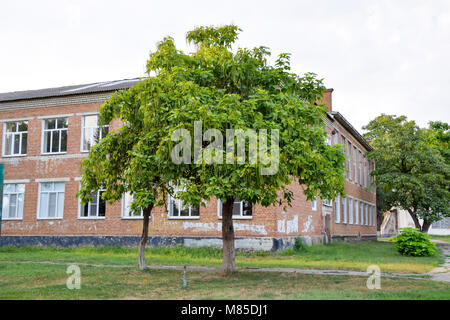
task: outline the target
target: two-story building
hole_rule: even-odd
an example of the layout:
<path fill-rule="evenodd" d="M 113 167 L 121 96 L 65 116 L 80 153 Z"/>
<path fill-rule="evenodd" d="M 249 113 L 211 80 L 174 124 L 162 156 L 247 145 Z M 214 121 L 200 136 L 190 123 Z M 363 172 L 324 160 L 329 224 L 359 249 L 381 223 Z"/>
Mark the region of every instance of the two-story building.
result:
<path fill-rule="evenodd" d="M 130 210 L 130 196 L 125 193 L 122 200 L 111 205 L 101 199 L 101 190 L 94 195 L 91 203 L 82 206 L 75 195 L 81 186 L 80 162 L 88 153 L 91 146 L 110 131 L 120 127 L 120 121 L 114 121 L 107 126 L 100 127 L 97 123 L 99 108 L 115 90 L 130 88 L 140 79 L 116 81 L 0 94 L 0 106 L 1 162 L 4 166 L 3 208 L 0 245 L 13 244 L 56 244 L 61 245 L 104 244 L 125 245 L 138 243 L 142 228 L 142 214 Z M 293 244 L 296 237 L 301 237 L 309 244 L 318 243 L 332 239 L 363 239 L 376 238 L 376 198 L 369 174 L 374 165 L 367 160 L 367 153 L 372 148 L 340 113 L 332 110 L 332 88 L 324 94 L 323 102 L 327 104 L 328 112 L 324 120 L 328 131 L 327 143 L 344 145 L 347 156 L 345 188 L 348 196 L 331 200 L 307 201 L 300 185 L 291 185 L 295 198 L 291 207 L 284 209 L 280 206 L 264 207 L 236 199 L 234 210 L 234 225 L 236 236 L 236 247 L 266 250 L 277 250 Z M 180 200 L 171 198 L 165 207 L 158 207 L 153 210 L 150 221 L 149 232 L 151 244 L 182 244 L 188 246 L 221 245 L 221 221 L 220 202 L 215 199 L 208 201 L 206 207 L 185 207 Z"/>

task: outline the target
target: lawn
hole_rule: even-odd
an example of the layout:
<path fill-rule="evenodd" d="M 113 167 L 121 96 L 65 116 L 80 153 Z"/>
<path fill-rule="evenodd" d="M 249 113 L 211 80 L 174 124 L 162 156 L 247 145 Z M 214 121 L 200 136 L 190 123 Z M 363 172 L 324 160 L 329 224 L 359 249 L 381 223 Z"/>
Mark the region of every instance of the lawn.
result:
<path fill-rule="evenodd" d="M 450 235 L 430 235 L 430 238 L 433 239 L 440 240 L 445 242 L 449 242 L 450 244 Z"/>
<path fill-rule="evenodd" d="M 379 266 L 382 272 L 409 273 L 426 273 L 443 261 L 442 257 L 410 257 L 402 256 L 395 251 L 392 243 L 378 241 L 380 242 L 339 242 L 327 245 L 320 245 L 309 247 L 300 252 L 289 250 L 273 254 L 265 252 L 246 253 L 238 252 L 236 259 L 236 267 L 285 267 L 325 269 L 342 269 L 366 271 L 368 266 L 374 264 Z M 0 261 L 40 261 L 69 262 L 112 265 L 128 265 L 135 266 L 137 262 L 137 248 L 111 247 L 54 248 L 20 247 L 0 247 Z M 221 250 L 213 248 L 154 247 L 147 250 L 146 255 L 149 264 L 162 265 L 220 266 L 222 257 Z"/>
<path fill-rule="evenodd" d="M 136 267 L 88 266 L 81 265 L 81 289 L 69 290 L 66 286 L 67 277 L 65 264 L 45 264 L 34 262 L 0 262 L 0 299 L 450 299 L 450 284 L 425 280 L 381 278 L 381 289 L 369 290 L 366 286 L 367 277 L 316 275 L 251 272 L 240 271 L 228 277 L 216 272 L 204 272 L 188 271 L 187 276 L 187 288 L 183 288 L 183 272 L 174 270 L 157 270 L 139 271 Z"/>

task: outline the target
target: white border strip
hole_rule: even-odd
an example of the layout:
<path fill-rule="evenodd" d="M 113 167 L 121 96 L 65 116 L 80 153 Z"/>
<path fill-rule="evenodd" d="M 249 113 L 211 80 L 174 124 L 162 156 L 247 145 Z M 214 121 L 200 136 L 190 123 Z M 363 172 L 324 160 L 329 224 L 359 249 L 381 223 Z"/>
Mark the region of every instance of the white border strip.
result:
<path fill-rule="evenodd" d="M 41 178 L 35 179 L 35 182 L 66 182 L 70 181 L 70 177 L 64 177 L 62 178 Z"/>
<path fill-rule="evenodd" d="M 79 116 L 95 115 L 99 115 L 99 111 L 93 111 L 89 112 L 83 112 L 77 113 L 74 115 Z"/>
<path fill-rule="evenodd" d="M 4 180 L 4 184 L 15 184 L 28 183 L 31 181 L 28 179 L 18 179 L 16 180 Z"/>
<path fill-rule="evenodd" d="M 4 119 L 0 119 L 0 122 L 13 122 L 26 121 L 35 119 L 37 117 L 26 117 L 24 118 L 20 118 Z"/>
<path fill-rule="evenodd" d="M 62 118 L 74 116 L 73 112 L 72 114 L 59 114 L 55 115 L 41 116 L 36 117 L 39 119 L 47 119 L 58 118 Z"/>

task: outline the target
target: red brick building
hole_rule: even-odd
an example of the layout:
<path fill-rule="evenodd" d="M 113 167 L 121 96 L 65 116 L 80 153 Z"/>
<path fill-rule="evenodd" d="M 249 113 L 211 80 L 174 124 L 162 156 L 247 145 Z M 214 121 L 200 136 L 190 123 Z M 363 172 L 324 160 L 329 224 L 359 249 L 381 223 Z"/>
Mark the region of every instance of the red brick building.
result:
<path fill-rule="evenodd" d="M 142 214 L 129 211 L 129 196 L 125 195 L 122 200 L 111 205 L 102 202 L 99 191 L 89 205 L 81 205 L 75 195 L 79 189 L 81 174 L 79 168 L 81 160 L 88 155 L 89 147 L 110 130 L 121 126 L 120 121 L 114 121 L 108 127 L 98 128 L 97 117 L 100 106 L 116 90 L 130 87 L 136 83 L 137 79 L 0 94 L 0 127 L 2 156 L 1 161 L 5 166 L 4 178 L 3 211 L 0 244 L 48 244 L 53 243 L 63 245 L 90 244 L 136 244 L 142 229 Z M 340 238 L 376 238 L 376 191 L 370 187 L 369 171 L 374 167 L 366 158 L 366 153 L 372 148 L 341 114 L 332 110 L 332 89 L 325 93 L 323 101 L 329 106 L 327 116 L 324 120 L 328 133 L 327 143 L 333 144 L 344 144 L 347 157 L 345 186 L 348 196 L 327 201 L 319 199 L 313 202 L 307 201 L 300 185 L 292 185 L 296 200 L 285 211 L 279 206 L 263 207 L 236 200 L 234 225 L 236 236 L 236 247 L 269 250 L 277 250 L 291 245 L 298 235 L 309 244 Z M 176 199 L 170 199 L 167 209 L 159 207 L 153 210 L 149 225 L 150 243 L 155 244 L 167 243 L 194 246 L 221 244 L 221 222 L 218 201 L 214 199 L 208 202 L 206 207 L 185 207 Z"/>

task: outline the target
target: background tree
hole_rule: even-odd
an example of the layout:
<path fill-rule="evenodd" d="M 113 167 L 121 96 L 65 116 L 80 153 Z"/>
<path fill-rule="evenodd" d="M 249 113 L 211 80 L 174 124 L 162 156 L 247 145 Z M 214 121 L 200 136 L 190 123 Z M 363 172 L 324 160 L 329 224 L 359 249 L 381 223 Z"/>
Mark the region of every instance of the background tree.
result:
<path fill-rule="evenodd" d="M 376 168 L 371 174 L 376 177 L 377 189 L 383 193 L 383 211 L 389 210 L 393 207 L 398 206 L 408 211 L 418 229 L 426 233 L 432 223 L 450 215 L 450 194 L 449 190 L 450 184 L 450 166 L 437 146 L 444 145 L 438 143 L 440 135 L 435 130 L 434 125 L 427 129 L 422 129 L 417 126 L 414 121 L 408 121 L 405 116 L 386 115 L 382 114 L 363 128 L 369 131 L 363 136 L 370 141 L 375 150 L 369 153 L 369 159 L 375 160 Z M 422 226 L 418 219 L 423 219 Z"/>

